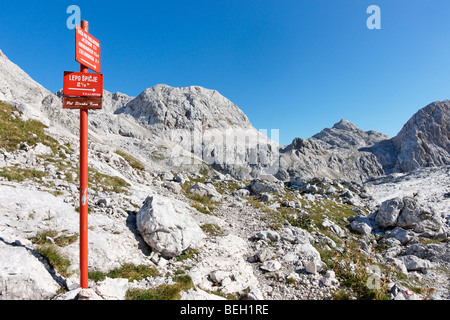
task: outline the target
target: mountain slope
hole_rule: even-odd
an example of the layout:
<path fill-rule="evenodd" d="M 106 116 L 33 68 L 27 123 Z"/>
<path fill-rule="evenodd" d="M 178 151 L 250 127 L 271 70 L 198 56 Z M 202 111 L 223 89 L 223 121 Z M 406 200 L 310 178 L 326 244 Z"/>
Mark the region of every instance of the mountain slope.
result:
<path fill-rule="evenodd" d="M 327 128 L 310 138 L 305 140 L 297 137 L 289 146 L 281 150 L 281 169 L 278 175 L 281 178 L 295 182 L 299 179 L 306 179 L 316 177 L 327 177 L 332 179 L 343 178 L 361 182 L 373 176 L 379 176 L 384 174 L 383 168 L 369 149 L 374 145 L 389 138 L 388 136 L 374 131 L 364 131 L 360 129 L 352 123 L 343 119 L 331 128 Z"/>
<path fill-rule="evenodd" d="M 194 86 L 183 88 L 176 88 L 165 85 L 157 85 L 143 91 L 140 95 L 128 103 L 122 108 L 117 110 L 115 114 L 123 114 L 131 116 L 143 127 L 153 134 L 165 140 L 178 144 L 185 150 L 192 153 L 215 169 L 241 179 L 276 173 L 278 169 L 278 144 L 264 136 L 253 127 L 245 114 L 238 107 L 216 91 Z M 171 157 L 177 157 L 177 153 L 173 153 Z"/>
<path fill-rule="evenodd" d="M 298 138 L 284 148 L 263 135 L 254 128 L 245 114 L 234 104 L 216 91 L 196 86 L 176 88 L 165 85 L 157 85 L 145 90 L 135 98 L 119 93 L 104 92 L 104 109 L 90 113 L 90 128 L 93 138 L 129 151 L 140 156 L 140 160 L 155 166 L 155 153 L 160 160 L 156 166 L 160 170 L 166 170 L 173 166 L 179 168 L 190 167 L 194 159 L 197 164 L 203 161 L 215 169 L 241 179 L 269 175 L 273 175 L 284 181 L 321 176 L 333 178 L 345 178 L 361 182 L 371 178 L 394 172 L 407 172 L 419 167 L 437 166 L 450 164 L 449 111 L 450 101 L 435 102 L 418 111 L 404 126 L 397 136 L 392 138 L 374 131 L 363 131 L 349 121 L 343 120 L 306 140 Z M 32 79 L 0 52 L 0 99 L 14 104 L 25 117 L 36 119 L 47 125 L 57 133 L 67 130 L 71 134 L 78 129 L 78 113 L 73 110 L 61 110 L 61 92 L 54 95 Z"/>
<path fill-rule="evenodd" d="M 387 159 L 394 169 L 398 154 L 407 154 L 403 146 L 413 134 L 421 135 L 421 143 L 408 145 L 438 145 L 440 141 L 437 135 L 408 130 L 396 140 L 372 131 L 363 131 L 344 119 L 307 140 L 296 138 L 290 146 L 280 148 L 255 130 L 240 109 L 214 91 L 198 87 L 178 88 L 159 85 L 134 98 L 118 93 L 104 92 L 104 109 L 90 112 L 89 155 L 89 271 L 96 271 L 89 288 L 96 298 L 117 299 L 136 297 L 135 293 L 178 290 L 191 299 L 219 298 L 205 292 L 227 294 L 234 298 L 291 300 L 346 298 L 365 299 L 385 298 L 396 299 L 448 299 L 448 274 L 450 258 L 448 218 L 449 168 L 442 166 L 437 170 L 421 169 L 409 174 L 392 174 L 364 184 L 348 182 L 384 175 Z M 11 87 L 2 91 L 3 97 L 10 96 L 17 107 L 32 110 L 50 126 L 29 120 L 17 108 L 1 103 L 2 141 L 9 141 L 0 151 L 0 256 L 0 299 L 37 299 L 77 299 L 83 293 L 77 288 L 79 259 L 78 225 L 78 110 L 62 110 L 60 96 L 49 93 L 26 77 L 21 69 L 5 60 L 0 75 L 1 82 Z M 235 180 L 211 170 L 204 161 L 239 178 L 274 172 L 282 180 L 299 182 L 299 189 L 273 179 Z M 429 128 L 429 112 L 424 112 L 408 128 Z M 435 116 L 436 132 L 445 133 L 448 118 Z M 189 239 L 193 233 L 205 234 L 205 238 L 192 249 Z M 159 243 L 146 242 L 145 233 L 155 231 Z M 375 292 L 367 284 L 370 279 L 381 282 L 381 290 Z M 167 252 L 175 245 L 182 244 L 183 255 L 168 259 L 181 252 Z M 7 79 L 23 77 L 23 87 Z M 199 132 L 196 142 L 189 142 L 191 132 Z M 53 250 L 61 264 L 50 258 L 49 247 Z M 150 223 L 143 230 L 137 220 Z M 122 279 L 110 279 L 110 275 L 118 273 Z M 59 288 L 70 290 L 58 295 Z M 379 153 L 384 147 L 390 153 Z M 36 90 L 36 96 L 26 94 Z M 151 276 L 142 269 L 153 271 Z"/>
<path fill-rule="evenodd" d="M 406 123 L 398 134 L 393 140 L 398 155 L 397 160 L 398 169 L 403 172 L 408 172 L 420 167 L 432 167 L 446 165 L 450 165 L 450 101 L 446 100 L 441 102 L 434 102 L 425 107 L 420 110 Z"/>
<path fill-rule="evenodd" d="M 310 178 L 316 175 L 332 178 L 342 177 L 361 182 L 369 178 L 376 177 L 395 172 L 409 172 L 422 167 L 433 167 L 450 165 L 450 100 L 440 102 L 434 102 L 421 109 L 411 117 L 398 134 L 393 138 L 374 131 L 363 131 L 347 120 L 342 120 L 330 128 L 326 128 L 311 138 L 304 140 L 297 137 L 291 144 L 282 150 L 281 169 L 278 176 L 285 179 Z"/>

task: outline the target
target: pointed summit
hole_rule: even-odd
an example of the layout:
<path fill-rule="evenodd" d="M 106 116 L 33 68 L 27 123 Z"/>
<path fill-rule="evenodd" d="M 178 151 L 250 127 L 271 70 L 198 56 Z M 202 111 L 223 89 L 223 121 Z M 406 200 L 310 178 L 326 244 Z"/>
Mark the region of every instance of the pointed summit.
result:
<path fill-rule="evenodd" d="M 319 133 L 313 136 L 313 138 L 320 140 L 332 147 L 349 148 L 360 148 L 369 147 L 382 140 L 390 138 L 390 137 L 374 131 L 364 131 L 348 120 L 342 119 L 331 128 L 325 128 Z"/>
<path fill-rule="evenodd" d="M 338 123 L 334 124 L 333 129 L 346 130 L 350 130 L 354 131 L 361 130 L 356 125 L 349 121 L 344 119 L 341 119 Z"/>

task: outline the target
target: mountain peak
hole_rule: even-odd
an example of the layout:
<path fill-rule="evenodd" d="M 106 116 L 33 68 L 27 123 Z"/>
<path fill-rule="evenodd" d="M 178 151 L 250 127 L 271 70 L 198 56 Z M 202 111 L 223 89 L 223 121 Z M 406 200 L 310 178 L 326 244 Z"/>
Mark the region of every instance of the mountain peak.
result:
<path fill-rule="evenodd" d="M 348 130 L 361 130 L 356 125 L 349 121 L 345 119 L 341 119 L 338 123 L 334 124 L 333 129 Z"/>
<path fill-rule="evenodd" d="M 173 87 L 163 84 L 158 84 L 145 90 L 137 97 L 119 111 L 133 116 L 137 119 L 145 119 L 146 124 L 160 126 L 159 130 L 174 129 L 193 129 L 194 127 L 206 129 L 217 129 L 224 130 L 234 128 L 249 129 L 251 125 L 246 115 L 234 104 L 215 90 L 207 89 L 199 86 L 181 87 Z"/>

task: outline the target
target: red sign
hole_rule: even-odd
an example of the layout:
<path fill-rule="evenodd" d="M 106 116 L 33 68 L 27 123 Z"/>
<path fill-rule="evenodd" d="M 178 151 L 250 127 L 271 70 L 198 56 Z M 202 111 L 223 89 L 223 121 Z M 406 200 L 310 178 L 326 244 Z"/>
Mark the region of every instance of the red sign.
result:
<path fill-rule="evenodd" d="M 76 55 L 75 60 L 81 64 L 89 68 L 98 73 L 100 73 L 100 42 L 85 31 L 81 27 L 76 26 L 76 32 L 75 30 L 76 38 Z"/>
<path fill-rule="evenodd" d="M 69 97 L 63 96 L 63 109 L 81 109 L 85 110 L 90 109 L 102 109 L 102 98 L 100 97 Z"/>
<path fill-rule="evenodd" d="M 67 96 L 99 97 L 102 97 L 103 91 L 103 74 L 86 73 L 76 72 L 72 72 L 64 71 L 64 81 L 63 94 Z"/>

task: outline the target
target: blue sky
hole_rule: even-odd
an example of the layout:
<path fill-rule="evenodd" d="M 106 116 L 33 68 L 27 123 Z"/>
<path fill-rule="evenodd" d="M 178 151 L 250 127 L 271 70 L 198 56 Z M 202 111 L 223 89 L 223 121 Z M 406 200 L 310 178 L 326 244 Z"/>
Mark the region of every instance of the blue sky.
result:
<path fill-rule="evenodd" d="M 6 55 L 46 88 L 54 92 L 62 87 L 64 71 L 79 71 L 79 64 L 74 61 L 74 31 L 67 29 L 66 22 L 70 15 L 66 13 L 67 6 L 74 4 L 81 8 L 81 18 L 89 21 L 91 34 L 102 43 L 102 70 L 106 90 L 136 96 L 149 87 L 162 83 L 177 87 L 197 85 L 218 91 L 240 107 L 257 129 L 279 129 L 280 144 L 288 144 L 296 137 L 307 138 L 344 118 L 365 130 L 375 130 L 394 136 L 414 113 L 431 102 L 450 98 L 450 1 L 446 0 L 290 0 L 252 0 L 131 1 L 78 1 L 19 1 L 3 1 L 0 13 L 0 48 Z M 366 25 L 368 5 L 379 5 L 381 12 L 381 30 L 369 30 Z"/>

